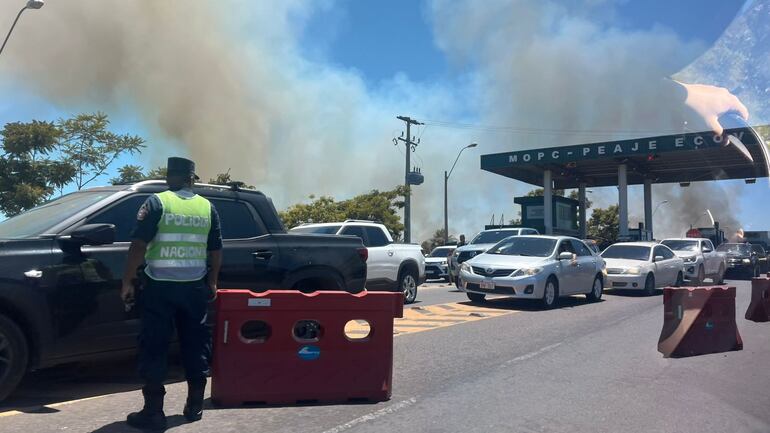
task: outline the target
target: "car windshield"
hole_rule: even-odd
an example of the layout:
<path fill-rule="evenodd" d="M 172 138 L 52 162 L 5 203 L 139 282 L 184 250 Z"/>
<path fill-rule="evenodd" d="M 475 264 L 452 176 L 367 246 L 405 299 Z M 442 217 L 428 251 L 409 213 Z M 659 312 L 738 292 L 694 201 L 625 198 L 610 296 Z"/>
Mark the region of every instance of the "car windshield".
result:
<path fill-rule="evenodd" d="M 723 244 L 718 247 L 717 251 L 723 252 L 731 254 L 736 254 L 747 255 L 751 254 L 751 246 L 747 244 L 737 244 L 734 243 L 730 244 Z"/>
<path fill-rule="evenodd" d="M 665 240 L 660 243 L 666 246 L 675 251 L 697 251 L 698 245 L 698 241 L 692 240 Z"/>
<path fill-rule="evenodd" d="M 444 257 L 448 257 L 453 252 L 453 248 L 436 248 L 430 253 L 429 257 L 439 258 Z"/>
<path fill-rule="evenodd" d="M 548 257 L 552 254 L 557 240 L 546 238 L 522 237 L 514 237 L 505 240 L 495 245 L 486 252 L 488 254 L 500 255 L 519 256 Z"/>
<path fill-rule="evenodd" d="M 0 222 L 0 239 L 15 239 L 34 238 L 46 233 L 46 231 L 80 211 L 115 193 L 114 191 L 93 191 L 91 192 L 80 192 L 68 194 L 18 215 Z"/>
<path fill-rule="evenodd" d="M 517 235 L 519 231 L 513 230 L 497 230 L 495 231 L 485 231 L 480 233 L 472 240 L 470 244 L 493 244 L 498 242 L 508 237 Z"/>
<path fill-rule="evenodd" d="M 612 245 L 603 252 L 601 256 L 606 259 L 620 259 L 644 261 L 649 260 L 650 251 L 650 247 L 637 245 Z"/>
<path fill-rule="evenodd" d="M 752 246 L 752 251 L 757 253 L 763 255 L 765 254 L 765 250 L 763 246 L 762 245 L 754 244 Z"/>
<path fill-rule="evenodd" d="M 309 226 L 303 227 L 303 226 L 292 228 L 288 233 L 301 234 L 336 234 L 342 226 L 340 225 L 331 225 L 327 226 Z"/>

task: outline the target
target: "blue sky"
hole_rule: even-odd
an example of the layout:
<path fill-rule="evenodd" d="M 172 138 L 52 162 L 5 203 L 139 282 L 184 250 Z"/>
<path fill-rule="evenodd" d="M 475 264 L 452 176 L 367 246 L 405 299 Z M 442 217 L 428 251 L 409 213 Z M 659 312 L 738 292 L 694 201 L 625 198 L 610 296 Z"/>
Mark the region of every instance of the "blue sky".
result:
<path fill-rule="evenodd" d="M 225 20 L 242 30 L 243 40 L 229 41 L 246 50 L 253 45 L 257 51 L 290 59 L 277 66 L 289 69 L 280 83 L 288 88 L 282 93 L 309 91 L 322 101 L 345 92 L 346 101 L 353 101 L 355 117 L 348 126 L 350 131 L 319 138 L 322 143 L 342 141 L 342 149 L 360 145 L 373 150 L 376 159 L 396 160 L 383 171 L 399 166 L 397 150 L 385 146 L 402 128 L 395 115 L 434 116 L 449 122 L 511 126 L 510 120 L 490 114 L 489 103 L 500 88 L 485 89 L 497 72 L 484 54 L 485 39 L 472 31 L 496 35 L 498 20 L 480 30 L 472 28 L 477 8 L 500 9 L 500 19 L 512 10 L 514 2 L 499 0 L 484 2 L 394 0 L 390 1 L 343 0 L 319 2 L 291 2 L 290 6 L 275 7 L 277 12 L 249 2 L 234 0 L 241 8 L 225 8 Z M 665 1 L 593 0 L 580 3 L 569 1 L 554 2 L 567 18 L 577 17 L 600 28 L 612 28 L 606 34 L 671 33 L 686 43 L 710 47 L 742 3 L 719 0 L 669 2 Z M 172 153 L 187 153 L 186 147 L 170 145 L 176 141 L 163 134 L 131 99 L 132 89 L 120 89 L 127 93 L 123 103 L 97 99 L 60 100 L 39 94 L 34 84 L 20 78 L 22 66 L 5 54 L 0 59 L 0 90 L 5 96 L 0 103 L 0 122 L 23 121 L 34 118 L 52 120 L 77 112 L 102 110 L 111 115 L 114 130 L 146 136 L 152 149 L 139 157 L 123 157 L 118 164 L 133 163 L 152 168 Z M 421 195 L 439 197 L 441 185 L 439 174 L 451 164 L 455 151 L 465 143 L 479 138 L 498 142 L 486 150 L 515 150 L 522 137 L 486 131 L 446 129 L 431 125 L 424 131 L 423 144 L 416 157 L 429 177 Z M 477 154 L 464 155 L 456 176 L 478 177 L 484 181 L 484 191 L 496 191 L 486 200 L 470 186 L 463 186 L 462 195 L 469 202 L 461 211 L 468 215 L 457 231 L 472 232 L 480 219 L 486 222 L 492 212 L 515 216 L 508 198 L 529 188 L 485 173 L 478 174 Z M 741 219 L 748 228 L 770 228 L 763 215 L 770 213 L 765 182 L 749 185 L 732 182 L 729 188 L 740 188 Z M 266 133 L 267 141 L 298 136 L 301 141 L 327 134 L 323 119 L 296 119 L 280 125 L 285 108 L 278 107 Z M 25 14 L 9 43 L 20 45 L 43 19 L 37 14 L 56 14 L 68 6 L 63 3 Z M 369 182 L 334 189 L 335 184 L 299 195 L 326 193 L 342 197 L 384 185 L 380 175 L 372 175 Z M 278 198 L 279 208 L 297 201 L 298 194 L 280 192 L 281 184 L 266 181 L 265 191 Z M 441 219 L 433 207 L 421 210 L 431 222 L 422 231 L 432 230 Z M 471 58 L 462 57 L 464 30 L 474 37 Z M 302 18 L 282 24 L 280 12 L 299 13 Z M 553 21 L 555 33 L 573 23 L 564 18 Z M 280 145 L 271 142 L 266 151 L 274 159 Z M 678 58 L 681 68 L 694 59 Z M 296 163 L 312 166 L 312 157 Z M 441 18 L 449 16 L 458 22 L 448 24 Z M 428 150 L 437 143 L 449 149 Z M 613 193 L 601 191 L 611 203 Z M 11 15 L 5 10 L 0 17 L 5 19 Z M 324 91 L 328 82 L 336 86 Z M 367 115 L 366 124 L 356 127 Z"/>

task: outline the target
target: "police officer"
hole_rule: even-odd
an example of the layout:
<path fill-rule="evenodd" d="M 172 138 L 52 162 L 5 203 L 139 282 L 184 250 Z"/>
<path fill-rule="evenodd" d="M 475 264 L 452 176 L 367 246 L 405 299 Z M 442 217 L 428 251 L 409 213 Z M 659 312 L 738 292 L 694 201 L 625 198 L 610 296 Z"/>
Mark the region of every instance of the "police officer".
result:
<path fill-rule="evenodd" d="M 210 349 L 210 337 L 207 325 L 207 302 L 215 297 L 221 260 L 222 241 L 218 214 L 210 202 L 192 191 L 193 182 L 198 179 L 194 172 L 195 162 L 182 158 L 170 157 L 167 166 L 167 183 L 170 190 L 150 196 L 139 210 L 123 278 L 121 295 L 128 306 L 137 298 L 141 316 L 138 369 L 145 383 L 143 389 L 144 409 L 128 415 L 126 423 L 137 428 L 163 430 L 167 426 L 163 406 L 165 391 L 163 384 L 167 371 L 167 351 L 173 328 L 177 329 L 189 392 L 183 414 L 191 422 L 201 420 Z M 135 297 L 133 280 L 142 261 L 146 263 L 144 285 L 141 296 Z M 207 258 L 210 266 L 207 270 Z"/>

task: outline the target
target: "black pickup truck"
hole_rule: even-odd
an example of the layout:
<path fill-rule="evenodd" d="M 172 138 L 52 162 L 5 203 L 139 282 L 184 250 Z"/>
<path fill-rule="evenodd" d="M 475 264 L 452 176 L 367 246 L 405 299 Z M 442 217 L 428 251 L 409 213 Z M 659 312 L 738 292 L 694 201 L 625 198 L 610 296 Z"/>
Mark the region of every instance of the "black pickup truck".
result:
<path fill-rule="evenodd" d="M 139 325 L 136 309 L 127 312 L 119 296 L 125 261 L 138 209 L 151 194 L 165 190 L 165 181 L 148 181 L 132 185 L 94 188 L 69 194 L 0 223 L 0 402 L 13 390 L 27 370 L 135 350 Z M 196 185 L 194 190 L 211 201 L 220 215 L 224 243 L 220 287 L 253 289 L 292 288 L 307 291 L 323 289 L 361 291 L 365 286 L 367 252 L 359 238 L 287 234 L 270 199 L 261 193 L 232 186 Z"/>

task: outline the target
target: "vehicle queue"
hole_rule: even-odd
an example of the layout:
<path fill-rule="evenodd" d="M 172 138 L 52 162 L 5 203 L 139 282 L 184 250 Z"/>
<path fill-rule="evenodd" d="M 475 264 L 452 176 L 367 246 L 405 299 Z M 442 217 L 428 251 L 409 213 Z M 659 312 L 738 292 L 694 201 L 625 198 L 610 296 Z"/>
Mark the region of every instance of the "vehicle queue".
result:
<path fill-rule="evenodd" d="M 474 303 L 485 302 L 487 295 L 539 300 L 545 308 L 555 308 L 560 297 L 582 294 L 590 301 L 600 300 L 604 289 L 639 291 L 647 295 L 654 295 L 659 288 L 670 286 L 678 287 L 688 282 L 695 285 L 702 284 L 708 279 L 714 284 L 722 284 L 726 276 L 753 277 L 768 270 L 768 258 L 763 246 L 744 243 L 724 243 L 716 248 L 709 238 L 676 238 L 643 242 L 617 242 L 600 251 L 595 241 L 565 236 L 545 236 L 530 228 L 500 228 L 481 231 L 468 245 L 458 247 L 447 257 L 448 277 Z"/>

